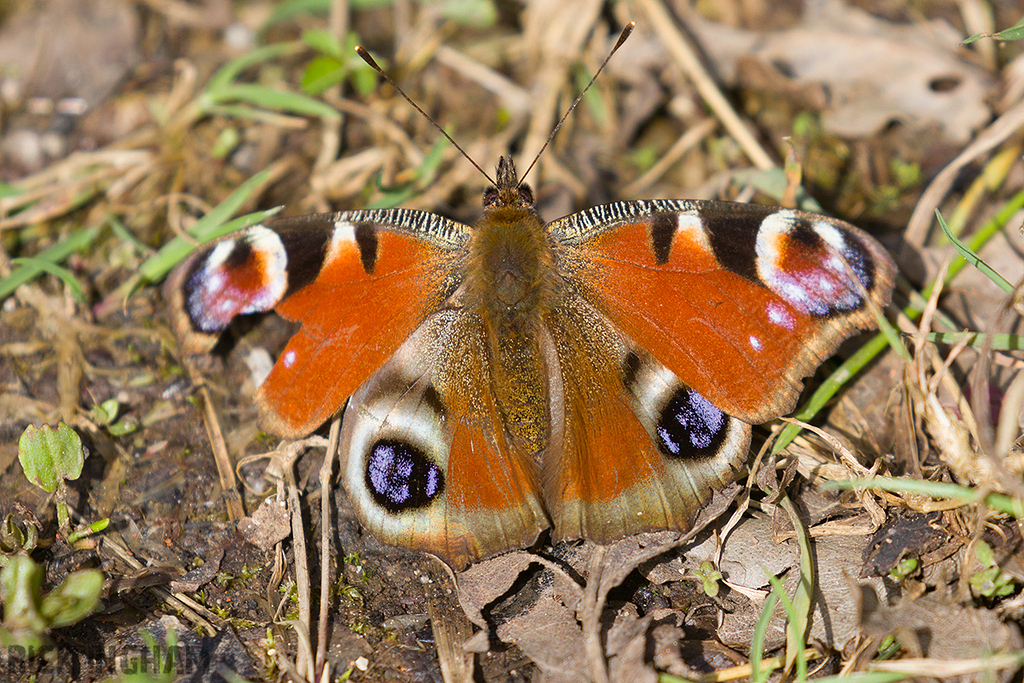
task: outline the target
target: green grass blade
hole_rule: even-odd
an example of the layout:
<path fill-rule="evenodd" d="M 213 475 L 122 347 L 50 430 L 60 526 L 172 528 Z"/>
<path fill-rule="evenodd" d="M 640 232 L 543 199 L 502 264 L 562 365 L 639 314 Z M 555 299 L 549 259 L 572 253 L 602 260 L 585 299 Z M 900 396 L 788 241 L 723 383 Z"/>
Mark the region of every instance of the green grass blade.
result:
<path fill-rule="evenodd" d="M 236 222 L 241 222 L 243 227 L 248 220 L 252 219 L 251 225 L 264 219 L 271 212 L 258 212 L 229 223 L 228 219 L 234 214 L 256 189 L 263 185 L 270 175 L 270 169 L 265 169 L 244 182 L 216 207 L 196 222 L 189 232 L 194 237 L 202 243 L 227 232 Z M 159 249 L 157 253 L 145 261 L 139 269 L 139 278 L 145 282 L 156 282 L 164 276 L 194 248 L 194 244 L 179 235 Z"/>
<path fill-rule="evenodd" d="M 889 345 L 885 335 L 880 333 L 873 337 L 835 371 L 794 414 L 797 419 L 808 421 L 831 400 L 841 387 Z M 1024 189 L 1015 195 L 986 223 L 966 241 L 966 246 L 975 252 L 1004 227 L 1016 212 L 1024 208 Z M 800 431 L 799 427 L 789 423 L 781 431 L 772 452 L 777 453 L 787 446 Z M 944 282 L 949 283 L 967 264 L 967 260 L 959 254 L 950 265 Z M 922 306 L 913 304 L 904 308 L 904 313 L 912 320 L 916 320 L 923 310 Z M 925 302 L 934 288 L 935 282 L 922 292 L 919 302 Z"/>
<path fill-rule="evenodd" d="M 261 35 L 270 28 L 301 14 L 326 15 L 330 9 L 333 0 L 287 0 L 275 4 L 273 10 L 259 31 Z M 348 4 L 350 10 L 362 10 L 389 7 L 394 4 L 394 0 L 350 0 Z"/>
<path fill-rule="evenodd" d="M 1015 195 L 986 223 L 966 241 L 966 246 L 976 253 L 984 244 L 1007 225 L 1014 215 L 1024 207 L 1024 189 Z M 946 279 L 947 283 L 967 265 L 967 260 L 958 255 L 951 264 Z M 930 290 L 922 293 L 926 298 L 930 294 Z"/>
<path fill-rule="evenodd" d="M 800 575 L 791 606 L 787 608 L 788 597 L 783 591 L 780 597 L 789 617 L 787 632 L 786 671 L 790 670 L 793 663 L 797 664 L 797 681 L 805 681 L 807 677 L 806 647 L 805 642 L 809 627 L 813 597 L 813 584 L 816 577 L 813 550 L 808 533 L 794 505 L 788 496 L 783 495 L 779 503 L 788 515 L 795 532 L 800 552 Z M 776 581 L 781 591 L 782 582 L 774 576 L 770 578 L 774 587 Z"/>
<path fill-rule="evenodd" d="M 787 661 L 791 660 L 790 650 L 791 646 L 796 646 L 797 675 L 796 680 L 802 683 L 806 680 L 806 655 L 803 637 L 795 638 L 791 640 L 791 636 L 794 632 L 793 624 L 800 622 L 799 614 L 795 606 L 785 591 L 783 581 L 777 577 L 769 574 L 768 578 L 773 588 L 773 595 L 777 595 L 787 615 L 788 622 L 787 629 L 787 648 L 786 657 Z"/>
<path fill-rule="evenodd" d="M 158 281 L 168 273 L 174 266 L 188 255 L 197 245 L 180 237 L 175 237 L 144 263 L 139 274 L 143 281 L 150 282 Z M 273 209 L 251 213 L 223 223 L 215 225 L 212 230 L 204 231 L 207 236 L 200 239 L 200 244 L 217 238 L 224 235 L 262 222 L 278 213 L 282 207 L 278 207 Z"/>
<path fill-rule="evenodd" d="M 999 351 L 1017 351 L 1024 350 L 1024 336 L 1013 334 L 1002 334 L 990 335 L 985 333 L 969 332 L 947 332 L 943 333 L 929 333 L 925 338 L 932 343 L 953 345 L 961 343 L 965 339 L 969 340 L 967 346 L 973 348 L 988 348 Z"/>
<path fill-rule="evenodd" d="M 964 259 L 980 271 L 1007 293 L 1013 293 L 1013 285 L 993 269 L 972 249 L 960 241 L 949 228 L 938 209 L 936 209 L 936 217 L 941 228 L 960 255 Z"/>
<path fill-rule="evenodd" d="M 243 71 L 260 63 L 287 56 L 300 53 L 307 48 L 302 41 L 294 40 L 259 47 L 229 62 L 219 69 L 209 80 L 206 87 L 206 92 L 215 91 L 228 86 L 235 81 Z"/>
<path fill-rule="evenodd" d="M 341 114 L 328 104 L 303 94 L 259 84 L 236 83 L 209 89 L 204 95 L 202 106 L 205 111 L 214 106 L 239 101 L 269 109 L 330 120 L 339 119 Z"/>
<path fill-rule="evenodd" d="M 897 493 L 911 493 L 929 496 L 941 500 L 961 500 L 968 504 L 982 502 L 990 508 L 1019 519 L 1024 519 L 1024 501 L 999 493 L 985 493 L 977 489 L 952 483 L 890 477 L 873 477 L 871 478 L 855 478 L 850 480 L 826 482 L 821 485 L 823 490 L 870 488 Z"/>
<path fill-rule="evenodd" d="M 814 679 L 815 683 L 895 683 L 912 677 L 912 674 L 888 672 L 880 672 L 870 671 L 868 672 L 858 672 L 845 676 L 834 675 Z"/>
<path fill-rule="evenodd" d="M 890 342 L 885 334 L 878 333 L 862 346 L 833 372 L 812 395 L 792 416 L 805 422 L 810 420 L 827 405 L 839 390 L 879 354 L 889 346 Z M 790 423 L 782 429 L 773 448 L 773 453 L 778 453 L 791 443 L 802 429 L 797 425 Z"/>
<path fill-rule="evenodd" d="M 39 263 L 55 265 L 63 261 L 72 254 L 84 250 L 92 244 L 99 234 L 102 226 L 97 225 L 75 232 L 59 243 L 44 250 L 30 259 L 26 259 L 7 276 L 0 281 L 0 300 L 13 293 L 18 286 L 34 279 L 44 272 L 51 272 Z"/>
<path fill-rule="evenodd" d="M 85 304 L 87 301 L 81 286 L 74 274 L 65 268 L 49 261 L 33 257 L 12 258 L 11 264 L 15 266 L 28 266 L 35 269 L 38 272 L 44 272 L 55 276 L 65 283 L 74 299 L 80 304 Z"/>
<path fill-rule="evenodd" d="M 990 38 L 999 41 L 1008 41 L 1017 40 L 1024 37 L 1024 17 L 1017 24 L 994 34 L 982 33 L 975 34 L 962 41 L 964 45 L 972 43 L 983 38 Z"/>
<path fill-rule="evenodd" d="M 764 643 L 768 626 L 778 601 L 778 597 L 773 590 L 766 600 L 763 606 L 754 630 L 750 651 L 751 683 L 764 683 L 773 669 L 763 667 L 764 651 Z"/>

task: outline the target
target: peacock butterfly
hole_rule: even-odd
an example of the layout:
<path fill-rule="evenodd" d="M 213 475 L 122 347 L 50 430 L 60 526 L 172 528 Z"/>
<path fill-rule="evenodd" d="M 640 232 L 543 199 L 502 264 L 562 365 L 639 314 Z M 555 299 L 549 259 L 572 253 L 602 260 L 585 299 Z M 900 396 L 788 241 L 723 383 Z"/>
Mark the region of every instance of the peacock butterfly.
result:
<path fill-rule="evenodd" d="M 843 221 L 790 209 L 713 201 L 639 200 L 599 206 L 544 224 L 535 210 L 532 189 L 519 181 L 511 157 L 502 157 L 475 228 L 433 214 L 409 209 L 362 210 L 278 219 L 242 230 L 203 247 L 175 269 L 164 287 L 183 352 L 207 352 L 235 315 L 272 310 L 300 325 L 255 396 L 264 427 L 287 439 L 309 434 L 345 405 L 340 448 L 343 481 L 359 518 L 381 541 L 433 553 L 457 568 L 508 549 L 529 546 L 548 528 L 554 540 L 583 537 L 602 543 L 649 529 L 686 529 L 713 490 L 731 482 L 748 458 L 752 427 L 791 411 L 806 377 L 855 330 L 874 326 L 873 308 L 889 302 L 896 267 L 876 240 Z"/>

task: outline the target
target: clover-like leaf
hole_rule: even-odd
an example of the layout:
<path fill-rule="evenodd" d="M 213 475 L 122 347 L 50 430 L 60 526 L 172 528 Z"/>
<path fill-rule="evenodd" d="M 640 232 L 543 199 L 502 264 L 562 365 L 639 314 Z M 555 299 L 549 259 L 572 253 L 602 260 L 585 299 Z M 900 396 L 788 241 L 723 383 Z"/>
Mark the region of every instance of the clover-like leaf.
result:
<path fill-rule="evenodd" d="M 104 426 L 113 423 L 116 419 L 120 411 L 120 402 L 116 399 L 112 398 L 94 406 L 91 411 L 91 418 L 97 425 Z"/>
<path fill-rule="evenodd" d="M 1004 597 L 1014 592 L 1016 587 L 1013 577 L 1003 572 L 996 561 L 994 552 L 987 542 L 979 539 L 975 546 L 975 556 L 984 567 L 971 575 L 968 580 L 974 594 L 988 598 L 999 597 Z"/>
<path fill-rule="evenodd" d="M 717 596 L 719 592 L 719 582 L 724 577 L 711 561 L 704 560 L 694 574 L 701 580 L 704 593 L 709 597 L 713 598 Z"/>
<path fill-rule="evenodd" d="M 44 425 L 38 428 L 30 426 L 24 431 L 19 441 L 19 458 L 27 479 L 52 494 L 65 479 L 73 480 L 80 476 L 84 461 L 84 449 L 79 436 L 66 424 L 60 423 L 56 429 Z"/>

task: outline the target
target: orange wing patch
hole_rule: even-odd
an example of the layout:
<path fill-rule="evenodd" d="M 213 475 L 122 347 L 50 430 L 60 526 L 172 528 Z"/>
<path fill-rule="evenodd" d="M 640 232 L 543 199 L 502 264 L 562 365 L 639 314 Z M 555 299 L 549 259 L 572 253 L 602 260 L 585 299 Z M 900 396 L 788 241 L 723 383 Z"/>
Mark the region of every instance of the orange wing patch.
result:
<path fill-rule="evenodd" d="M 604 233 L 586 244 L 587 256 L 576 274 L 593 295 L 592 301 L 625 335 L 641 344 L 685 383 L 724 411 L 751 423 L 765 422 L 792 409 L 801 387 L 799 378 L 822 360 L 813 341 L 829 323 L 799 315 L 788 303 L 760 284 L 721 267 L 697 231 L 681 229 L 674 235 L 668 262 L 658 263 L 646 222 L 637 222 Z"/>
<path fill-rule="evenodd" d="M 708 411 L 720 418 L 716 424 L 686 424 L 695 435 L 704 427 L 715 431 L 702 453 L 691 449 L 674 454 L 660 446 L 659 429 L 672 426 L 665 421 L 666 405 L 684 388 L 676 378 L 649 357 L 626 351 L 625 342 L 602 316 L 583 302 L 568 302 L 546 320 L 558 358 L 563 409 L 552 413 L 552 439 L 543 464 L 545 501 L 551 511 L 557 538 L 585 537 L 600 543 L 650 529 L 687 529 L 711 490 L 732 481 L 747 456 L 750 427 L 708 405 Z"/>
<path fill-rule="evenodd" d="M 283 436 L 294 437 L 309 433 L 336 412 L 344 402 L 403 342 L 444 297 L 442 274 L 451 270 L 453 255 L 413 237 L 381 231 L 378 236 L 378 253 L 371 272 L 367 272 L 364 255 L 353 241 L 333 245 L 321 272 L 313 282 L 280 302 L 275 310 L 288 319 L 301 322 L 302 326 L 286 347 L 255 398 L 269 429 Z"/>

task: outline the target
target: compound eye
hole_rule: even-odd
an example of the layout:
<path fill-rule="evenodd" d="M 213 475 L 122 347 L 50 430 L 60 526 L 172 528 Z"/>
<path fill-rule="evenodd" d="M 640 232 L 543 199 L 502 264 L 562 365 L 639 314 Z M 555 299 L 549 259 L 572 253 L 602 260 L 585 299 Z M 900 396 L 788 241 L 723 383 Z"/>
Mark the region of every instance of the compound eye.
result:
<path fill-rule="evenodd" d="M 524 184 L 519 186 L 518 191 L 519 189 L 520 200 L 523 205 L 532 206 L 535 204 L 534 194 L 531 185 Z"/>

